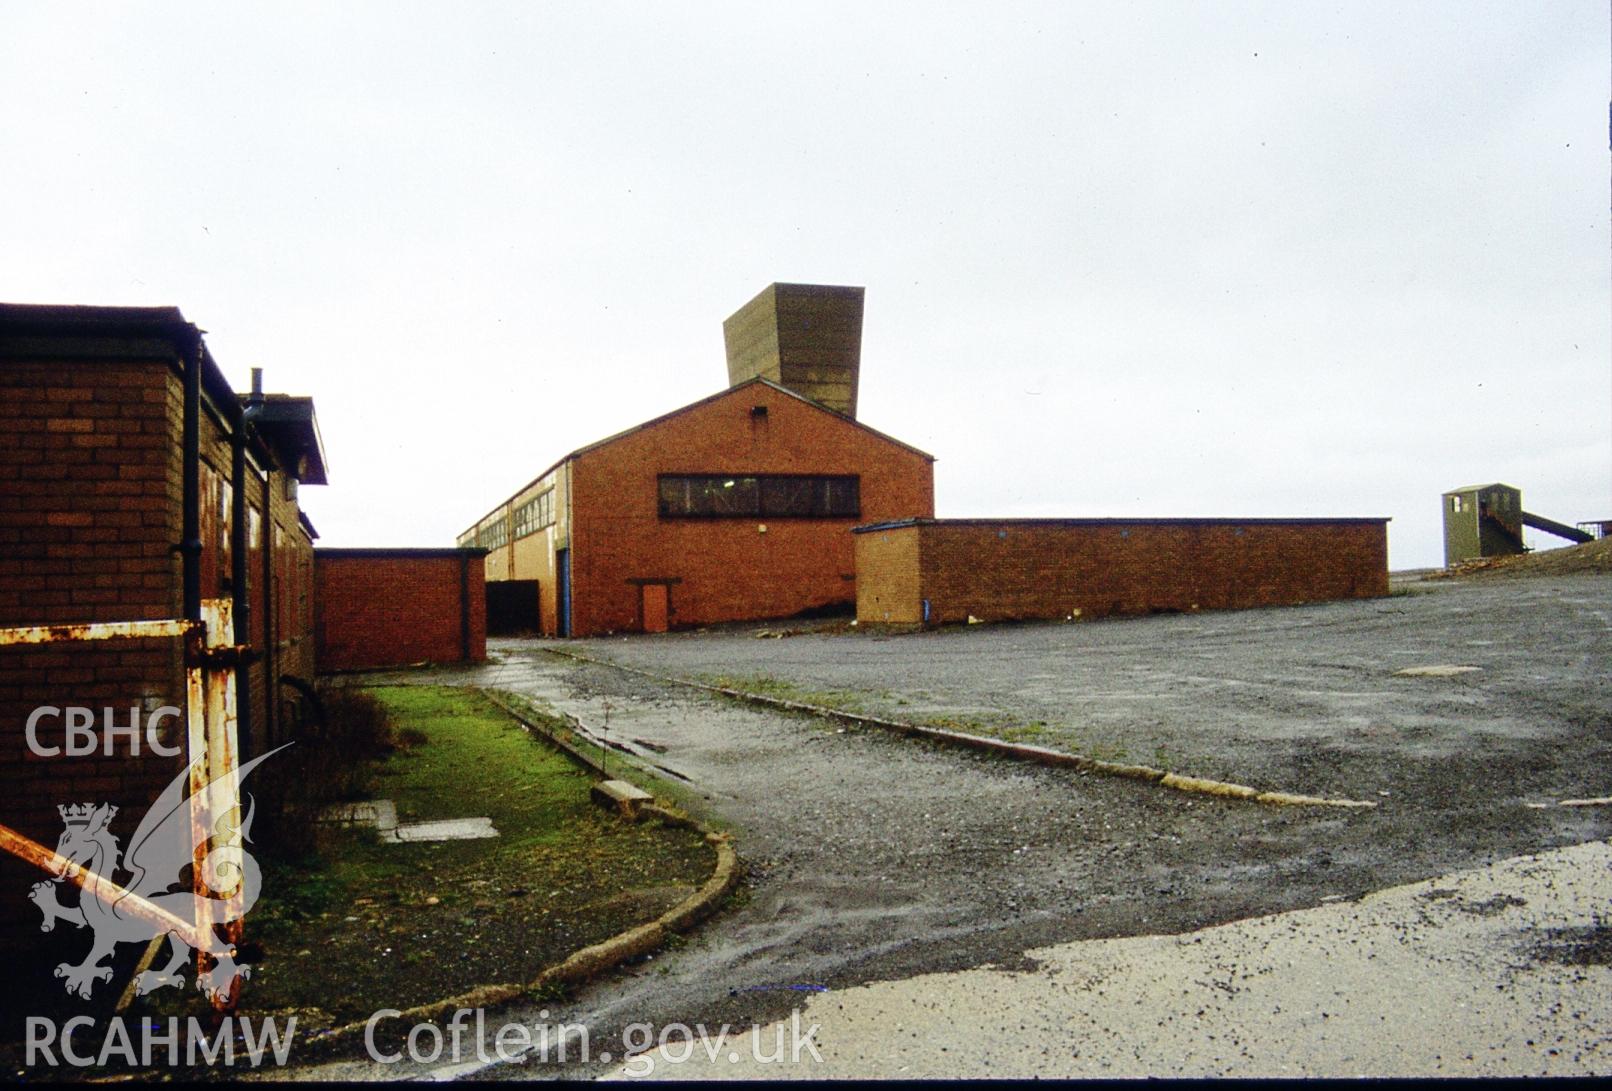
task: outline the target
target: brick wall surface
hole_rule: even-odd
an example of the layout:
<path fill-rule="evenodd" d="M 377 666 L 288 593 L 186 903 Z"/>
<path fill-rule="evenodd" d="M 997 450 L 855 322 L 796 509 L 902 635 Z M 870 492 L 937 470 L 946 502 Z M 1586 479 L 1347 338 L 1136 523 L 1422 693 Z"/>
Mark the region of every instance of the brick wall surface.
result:
<path fill-rule="evenodd" d="M 0 362 L 0 608 L 0 626 L 155 619 L 176 616 L 178 561 L 171 552 L 177 529 L 170 511 L 171 374 L 162 362 L 75 364 L 54 360 Z M 143 744 L 137 757 L 128 739 L 116 737 L 112 755 L 36 757 L 25 744 L 24 729 L 31 712 L 45 705 L 94 709 L 98 729 L 109 707 L 117 724 L 128 724 L 137 705 L 141 721 L 162 705 L 184 706 L 178 639 L 0 648 L 0 773 L 6 788 L 0 819 L 31 838 L 54 845 L 63 828 L 56 806 L 72 802 L 111 802 L 137 817 L 180 767 L 178 759 L 152 755 Z M 14 927 L 31 913 L 25 889 L 41 875 L 10 856 L 0 856 L 0 928 Z M 183 721 L 169 721 L 159 734 L 164 746 L 184 745 Z M 52 717 L 40 733 L 42 744 L 60 746 L 65 738 L 59 718 Z"/>
<path fill-rule="evenodd" d="M 1387 595 L 1386 521 L 1195 521 L 1120 522 L 944 520 L 857 533 L 858 617 L 867 622 L 914 622 L 922 619 L 923 600 L 929 601 L 931 623 L 959 622 L 972 616 L 985 620 L 1080 617 L 1264 606 Z"/>
<path fill-rule="evenodd" d="M 0 359 L 0 627 L 174 618 L 183 613 L 181 561 L 173 548 L 183 534 L 183 383 L 171 359 L 152 358 Z M 161 639 L 0 648 L 0 775 L 6 788 L 0 821 L 43 843 L 54 844 L 63 829 L 56 806 L 72 802 L 112 802 L 123 812 L 113 831 L 125 836 L 182 765 L 183 758 L 160 756 L 116 736 L 112 754 L 36 756 L 27 746 L 23 731 L 31 712 L 43 706 L 88 708 L 120 725 L 186 703 L 181 640 Z M 262 734 L 272 706 L 267 671 L 313 677 L 312 549 L 280 473 L 248 483 L 248 501 L 261 510 L 266 489 L 273 517 L 262 526 L 279 526 L 284 545 L 276 560 L 274 654 L 251 667 L 250 720 Z M 203 491 L 203 598 L 231 595 L 224 483 L 230 479 L 232 449 L 212 410 L 203 409 L 201 433 Z M 9 855 L 0 854 L 0 933 L 38 924 L 24 892 L 39 875 Z M 262 651 L 268 636 L 260 549 L 251 551 L 252 644 Z M 183 718 L 168 720 L 158 735 L 165 746 L 185 746 Z M 40 739 L 49 746 L 64 741 L 60 722 L 51 717 Z"/>
<path fill-rule="evenodd" d="M 480 555 L 446 551 L 316 551 L 317 653 L 321 670 L 330 671 L 401 665 L 425 661 L 438 662 L 479 661 L 486 658 L 485 586 Z M 461 597 L 467 596 L 470 609 L 470 645 L 468 658 L 462 642 Z M 468 582 L 467 593 L 461 590 L 462 575 Z"/>
<path fill-rule="evenodd" d="M 856 615 L 860 620 L 899 624 L 921 623 L 920 535 L 909 529 L 854 535 L 854 559 L 856 575 Z"/>
<path fill-rule="evenodd" d="M 571 465 L 571 537 L 573 635 L 641 629 L 641 580 L 669 580 L 669 621 L 674 628 L 722 621 L 789 616 L 803 610 L 855 602 L 853 525 L 873 520 L 933 514 L 933 464 L 928 457 L 772 387 L 756 384 L 739 388 L 581 454 Z M 663 474 L 859 474 L 861 517 L 839 519 L 661 518 L 658 513 L 658 475 Z"/>

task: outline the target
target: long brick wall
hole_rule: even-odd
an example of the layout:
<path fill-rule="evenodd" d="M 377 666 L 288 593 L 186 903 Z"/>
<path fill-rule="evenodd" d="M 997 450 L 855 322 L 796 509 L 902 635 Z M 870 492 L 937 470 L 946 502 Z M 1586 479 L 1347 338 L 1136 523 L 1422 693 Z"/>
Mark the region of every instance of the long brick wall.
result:
<path fill-rule="evenodd" d="M 1386 519 L 919 520 L 856 528 L 857 615 L 861 622 L 907 624 L 1073 617 L 1252 607 L 1383 596 L 1388 593 Z"/>
<path fill-rule="evenodd" d="M 404 665 L 427 661 L 437 663 L 485 660 L 486 654 L 486 606 L 483 549 L 315 549 L 317 659 L 323 672 Z"/>

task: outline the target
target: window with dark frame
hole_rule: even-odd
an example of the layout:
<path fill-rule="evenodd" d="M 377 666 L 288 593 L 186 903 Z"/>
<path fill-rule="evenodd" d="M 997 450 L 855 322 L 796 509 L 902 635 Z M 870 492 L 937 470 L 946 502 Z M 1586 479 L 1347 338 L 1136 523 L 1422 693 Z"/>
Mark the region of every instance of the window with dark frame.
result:
<path fill-rule="evenodd" d="M 479 532 L 477 543 L 479 547 L 491 550 L 499 548 L 508 543 L 508 524 L 506 520 L 501 519 L 496 522 L 484 528 Z"/>
<path fill-rule="evenodd" d="M 660 475 L 658 482 L 658 513 L 662 518 L 856 518 L 860 516 L 859 476 L 851 475 L 740 475 L 704 474 L 696 475 Z"/>
<path fill-rule="evenodd" d="M 530 535 L 554 523 L 553 504 L 553 489 L 551 488 L 516 509 L 514 515 L 514 534 L 517 539 Z"/>

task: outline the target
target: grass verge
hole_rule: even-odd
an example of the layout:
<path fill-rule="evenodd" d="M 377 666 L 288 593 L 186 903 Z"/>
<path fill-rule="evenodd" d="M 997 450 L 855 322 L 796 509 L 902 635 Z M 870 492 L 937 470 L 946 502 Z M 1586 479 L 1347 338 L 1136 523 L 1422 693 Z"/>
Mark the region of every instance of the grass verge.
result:
<path fill-rule="evenodd" d="M 1129 757 L 1123 747 L 1084 741 L 1066 727 L 1054 727 L 1043 721 L 1026 721 L 1002 714 L 970 715 L 909 714 L 900 707 L 908 704 L 908 700 L 886 691 L 811 690 L 788 680 L 764 674 L 738 675 L 707 675 L 696 675 L 696 680 L 706 684 L 758 696 L 813 705 L 846 713 L 890 719 L 922 726 L 1075 752 L 1098 760 L 1125 761 Z"/>
<path fill-rule="evenodd" d="M 795 709 L 802 716 L 825 717 L 840 713 L 920 726 L 1032 746 L 1091 761 L 1096 772 L 1160 783 L 1169 788 L 1227 798 L 1250 799 L 1274 805 L 1318 805 L 1373 809 L 1377 802 L 1327 798 L 1277 791 L 1264 791 L 1216 776 L 1190 776 L 1175 771 L 1184 761 L 1161 744 L 1153 747 L 1153 766 L 1130 764 L 1124 747 L 1085 743 L 1067 727 L 1051 727 L 1043 721 L 1025 722 L 995 713 L 978 716 L 917 716 L 867 711 L 861 698 L 867 695 L 850 691 L 809 691 L 789 681 L 765 675 L 739 676 L 703 675 L 698 683 L 722 688 L 730 699 L 780 700 L 818 707 Z M 894 698 L 896 705 L 908 705 L 907 699 Z M 894 697 L 886 691 L 881 697 L 887 702 Z"/>
<path fill-rule="evenodd" d="M 711 872 L 714 854 L 699 834 L 653 822 L 631 825 L 589 803 L 590 777 L 553 749 L 538 742 L 477 691 L 453 688 L 398 686 L 373 689 L 401 731 L 418 731 L 424 741 L 388 756 L 373 787 L 374 798 L 395 800 L 400 823 L 487 815 L 501 836 L 491 839 L 429 843 L 384 843 L 370 829 L 323 829 L 316 858 L 266 864 L 263 894 L 246 920 L 247 937 L 263 948 L 262 958 L 242 992 L 243 1011 L 297 1013 L 305 1030 L 366 1018 L 379 1008 L 411 1008 L 483 985 L 526 982 L 576 950 L 655 917 L 695 890 Z"/>
<path fill-rule="evenodd" d="M 600 743 L 601 732 L 584 734 L 576 730 L 573 721 L 556 711 L 543 699 L 512 691 L 497 690 L 491 692 L 519 715 L 536 724 L 538 730 L 563 741 L 600 765 L 610 778 L 622 777 L 651 793 L 660 802 L 695 817 L 709 830 L 739 836 L 744 832 L 722 816 L 709 813 L 698 790 L 688 782 L 655 767 L 653 755 L 644 753 L 641 742 L 634 758 Z M 619 744 L 624 740 L 619 736 L 610 740 Z M 606 730 L 602 737 L 611 738 Z"/>

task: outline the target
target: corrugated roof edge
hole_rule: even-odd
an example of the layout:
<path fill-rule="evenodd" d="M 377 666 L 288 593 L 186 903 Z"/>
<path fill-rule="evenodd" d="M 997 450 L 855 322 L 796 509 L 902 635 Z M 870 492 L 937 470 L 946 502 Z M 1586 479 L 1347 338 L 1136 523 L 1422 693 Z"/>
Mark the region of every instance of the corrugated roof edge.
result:
<path fill-rule="evenodd" d="M 852 528 L 853 533 L 866 533 L 912 527 L 965 525 L 1014 526 L 1106 526 L 1151 525 L 1307 525 L 1388 523 L 1391 517 L 1154 517 L 987 518 L 982 516 L 956 518 L 916 518 L 861 525 Z"/>
<path fill-rule="evenodd" d="M 503 502 L 488 510 L 465 530 L 473 530 L 482 522 L 515 497 L 531 488 L 568 461 L 660 423 L 758 383 L 762 384 L 874 436 L 934 462 L 936 457 L 852 418 L 836 412 L 807 397 L 763 377 L 757 377 L 698 400 L 574 450 L 558 459 L 532 479 L 509 494 Z"/>

